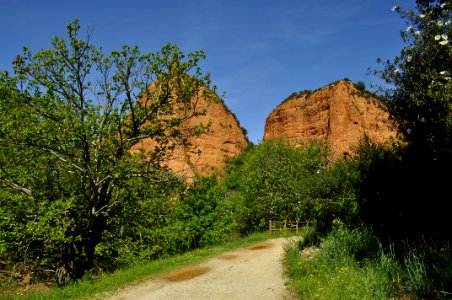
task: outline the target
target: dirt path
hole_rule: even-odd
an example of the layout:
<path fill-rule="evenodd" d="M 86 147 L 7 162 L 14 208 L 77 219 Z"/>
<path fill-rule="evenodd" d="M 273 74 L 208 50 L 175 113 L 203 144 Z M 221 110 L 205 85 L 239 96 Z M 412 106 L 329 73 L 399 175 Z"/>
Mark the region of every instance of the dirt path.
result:
<path fill-rule="evenodd" d="M 288 239 L 280 238 L 270 240 L 244 248 L 222 254 L 196 266 L 182 268 L 172 272 L 161 275 L 157 278 L 135 286 L 128 287 L 109 299 L 114 300 L 133 300 L 156 299 L 162 300 L 171 299 L 210 299 L 219 300 L 226 299 L 267 300 L 292 299 L 285 286 L 285 282 L 281 260 L 283 253 L 283 245 Z"/>

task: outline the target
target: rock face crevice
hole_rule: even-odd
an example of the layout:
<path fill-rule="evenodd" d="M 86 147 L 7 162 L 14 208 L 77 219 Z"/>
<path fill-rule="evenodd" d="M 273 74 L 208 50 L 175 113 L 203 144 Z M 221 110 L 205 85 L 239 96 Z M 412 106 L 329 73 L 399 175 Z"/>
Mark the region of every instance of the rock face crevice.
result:
<path fill-rule="evenodd" d="M 290 143 L 304 142 L 313 139 L 321 141 L 329 145 L 333 157 L 337 158 L 347 155 L 352 155 L 360 140 L 366 135 L 374 142 L 382 143 L 396 136 L 397 132 L 395 126 L 391 121 L 385 108 L 372 94 L 357 89 L 350 80 L 341 80 L 315 91 L 305 91 L 292 94 L 270 113 L 266 121 L 263 140 L 267 140 L 279 138 L 287 139 Z"/>

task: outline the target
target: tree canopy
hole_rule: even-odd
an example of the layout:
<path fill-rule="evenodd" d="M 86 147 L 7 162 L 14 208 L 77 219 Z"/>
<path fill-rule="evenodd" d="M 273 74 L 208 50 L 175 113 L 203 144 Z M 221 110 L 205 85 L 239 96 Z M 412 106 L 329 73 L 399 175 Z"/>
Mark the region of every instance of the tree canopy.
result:
<path fill-rule="evenodd" d="M 429 1 L 418 1 L 415 10 L 404 10 L 396 5 L 392 9 L 406 19 L 407 27 L 400 32 L 405 45 L 398 56 L 383 63 L 383 70 L 376 72 L 392 87 L 385 92 L 391 114 L 398 123 L 402 134 L 399 142 L 389 147 L 382 148 L 368 145 L 360 150 L 362 185 L 360 189 L 361 216 L 367 223 L 372 224 L 376 232 L 382 240 L 401 241 L 406 238 L 421 239 L 425 236 L 439 238 L 450 238 L 450 218 L 447 211 L 450 205 L 448 185 L 450 169 L 452 165 L 452 46 L 449 40 L 452 35 L 452 1 L 427 0 Z"/>
<path fill-rule="evenodd" d="M 448 1 L 417 1 L 416 10 L 403 11 L 399 6 L 395 6 L 393 10 L 400 13 L 402 17 L 406 19 L 407 28 L 400 33 L 405 45 L 399 56 L 385 62 L 383 71 L 379 72 L 380 76 L 394 88 L 387 90 L 386 94 L 391 112 L 400 125 L 408 140 L 415 143 L 418 147 L 430 152 L 438 153 L 451 151 L 452 147 L 452 45 L 450 39 L 452 35 L 452 3 Z"/>
<path fill-rule="evenodd" d="M 64 281 L 64 273 L 78 279 L 92 267 L 96 246 L 100 243 L 105 227 L 133 201 L 127 197 L 127 189 L 139 178 L 145 180 L 145 186 L 151 189 L 162 183 L 177 181 L 160 163 L 175 144 L 182 142 L 189 136 L 179 130 L 179 124 L 204 112 L 195 105 L 204 90 L 212 89 L 209 74 L 203 74 L 197 63 L 206 57 L 202 51 L 194 51 L 184 55 L 176 45 L 166 44 L 156 53 L 141 53 L 138 47 L 125 45 L 119 50 L 107 54 L 91 43 L 92 29 L 82 38 L 78 19 L 67 24 L 67 37 L 53 37 L 50 48 L 33 53 L 27 47 L 14 61 L 15 78 L 3 73 L 0 78 L 0 157 L 1 213 L 4 217 L 1 221 L 2 249 L 15 254 L 18 260 L 34 259 L 60 274 L 60 282 Z M 129 148 L 144 138 L 151 138 L 156 141 L 156 147 L 145 154 L 130 155 Z M 201 124 L 189 134 L 200 134 L 205 127 Z M 210 99 L 212 94 L 204 95 Z"/>

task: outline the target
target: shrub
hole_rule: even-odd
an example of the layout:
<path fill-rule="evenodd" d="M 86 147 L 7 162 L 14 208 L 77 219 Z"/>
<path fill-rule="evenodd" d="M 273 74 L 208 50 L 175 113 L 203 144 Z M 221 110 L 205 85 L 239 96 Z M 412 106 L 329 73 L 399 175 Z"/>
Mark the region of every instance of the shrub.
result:
<path fill-rule="evenodd" d="M 241 233 L 259 230 L 266 230 L 269 219 L 278 220 L 296 219 L 317 221 L 317 230 L 324 233 L 328 231 L 334 219 L 339 219 L 349 224 L 354 220 L 357 213 L 357 205 L 354 186 L 357 174 L 355 164 L 349 160 L 328 165 L 328 150 L 326 146 L 317 142 L 300 143 L 298 147 L 294 147 L 283 140 L 271 140 L 250 148 L 240 156 L 229 163 L 229 169 L 223 182 L 226 192 L 226 199 L 234 203 L 242 226 Z"/>
<path fill-rule="evenodd" d="M 363 228 L 349 229 L 342 225 L 334 228 L 332 231 L 322 243 L 322 255 L 326 260 L 337 261 L 346 258 L 350 258 L 354 261 L 360 261 L 366 258 L 369 259 L 373 259 L 377 256 L 378 250 L 378 242 L 369 229 Z"/>
<path fill-rule="evenodd" d="M 218 185 L 215 177 L 207 177 L 203 178 L 198 178 L 192 186 L 182 196 L 176 210 L 175 217 L 176 227 L 180 227 L 185 236 L 190 249 L 201 247 L 223 242 L 227 240 L 236 233 L 237 227 L 234 211 L 234 207 L 230 206 L 225 200 L 224 190 Z"/>
<path fill-rule="evenodd" d="M 309 143 L 301 147 L 296 148 L 281 140 L 265 141 L 261 144 L 251 148 L 238 158 L 230 163 L 230 168 L 224 180 L 224 185 L 228 192 L 227 199 L 235 203 L 238 208 L 239 217 L 245 231 L 266 230 L 269 219 L 279 220 L 292 219 L 312 219 L 314 216 L 313 203 L 322 191 L 321 185 L 325 167 L 327 150 L 323 145 L 316 143 Z"/>
<path fill-rule="evenodd" d="M 365 91 L 366 87 L 365 83 L 362 81 L 358 81 L 355 85 L 354 83 L 355 88 L 356 88 L 360 91 Z"/>

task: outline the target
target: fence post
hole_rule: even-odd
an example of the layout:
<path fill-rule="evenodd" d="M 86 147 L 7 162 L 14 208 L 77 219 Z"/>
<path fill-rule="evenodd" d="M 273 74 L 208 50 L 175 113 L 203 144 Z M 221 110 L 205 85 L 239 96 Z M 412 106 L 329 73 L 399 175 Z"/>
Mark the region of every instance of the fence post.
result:
<path fill-rule="evenodd" d="M 269 234 L 271 237 L 272 233 L 272 221 L 270 218 L 269 223 Z"/>
<path fill-rule="evenodd" d="M 298 230 L 299 226 L 298 228 L 299 221 L 297 218 L 296 223 L 296 234 L 298 234 Z"/>

